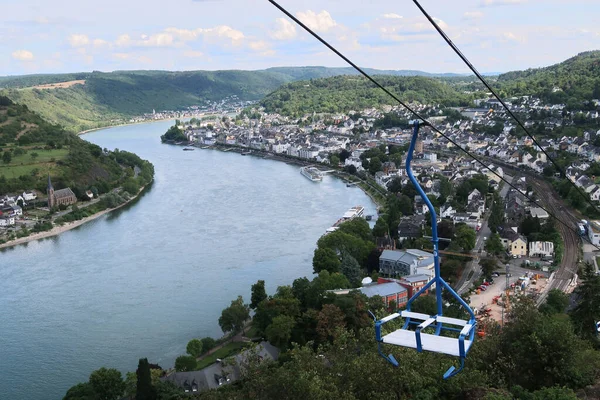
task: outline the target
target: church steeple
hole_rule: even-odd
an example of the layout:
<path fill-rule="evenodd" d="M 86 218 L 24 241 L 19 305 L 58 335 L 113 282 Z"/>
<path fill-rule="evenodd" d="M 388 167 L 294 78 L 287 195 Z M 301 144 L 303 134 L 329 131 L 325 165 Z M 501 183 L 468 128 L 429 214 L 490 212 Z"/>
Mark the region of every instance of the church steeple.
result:
<path fill-rule="evenodd" d="M 55 205 L 56 200 L 55 199 L 54 193 L 54 189 L 52 185 L 50 176 L 48 173 L 48 184 L 47 188 L 48 202 L 48 208 L 53 208 Z"/>

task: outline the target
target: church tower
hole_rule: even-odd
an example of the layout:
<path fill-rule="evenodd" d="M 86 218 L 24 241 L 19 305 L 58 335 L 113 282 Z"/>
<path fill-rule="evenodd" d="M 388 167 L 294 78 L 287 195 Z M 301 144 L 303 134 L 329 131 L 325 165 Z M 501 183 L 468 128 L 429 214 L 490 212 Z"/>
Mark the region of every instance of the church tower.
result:
<path fill-rule="evenodd" d="M 55 205 L 54 189 L 52 185 L 50 175 L 48 175 L 48 184 L 47 188 L 48 202 L 48 208 L 52 209 Z"/>

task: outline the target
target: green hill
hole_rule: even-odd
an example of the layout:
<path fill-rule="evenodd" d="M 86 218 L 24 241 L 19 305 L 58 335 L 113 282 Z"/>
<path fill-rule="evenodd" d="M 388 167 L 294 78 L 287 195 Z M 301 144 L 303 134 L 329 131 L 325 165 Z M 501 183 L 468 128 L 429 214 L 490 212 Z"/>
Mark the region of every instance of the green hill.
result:
<path fill-rule="evenodd" d="M 155 110 L 175 110 L 198 104 L 206 100 L 219 100 L 234 94 L 243 100 L 258 100 L 286 83 L 294 81 L 343 75 L 357 75 L 352 68 L 300 67 L 278 67 L 260 71 L 195 71 L 179 72 L 157 71 L 117 71 L 110 73 L 99 72 L 62 74 L 30 75 L 11 77 L 0 77 L 0 86 L 2 93 L 16 102 L 26 105 L 49 121 L 60 124 L 72 130 L 82 130 L 104 126 Z M 389 75 L 430 75 L 419 71 L 379 71 L 369 69 L 371 73 L 385 73 Z M 66 83 L 50 87 L 48 85 Z"/>
<path fill-rule="evenodd" d="M 392 104 L 396 102 L 365 78 L 356 76 L 340 76 L 336 77 L 289 83 L 268 95 L 260 103 L 269 112 L 275 112 L 296 117 L 312 112 L 322 112 L 331 113 L 362 109 L 385 104 Z M 434 103 L 449 106 L 468 105 L 473 97 L 460 92 L 442 80 L 425 77 L 408 77 L 378 76 L 378 81 L 385 87 L 405 101 L 417 101 L 423 103 Z"/>
<path fill-rule="evenodd" d="M 115 152 L 105 151 L 101 148 L 84 140 L 60 126 L 48 122 L 24 105 L 16 104 L 6 97 L 0 95 L 0 145 L 2 155 L 0 162 L 0 194 L 33 189 L 45 194 L 48 174 L 51 175 L 55 188 L 71 187 L 77 196 L 81 197 L 85 191 L 94 187 L 100 193 L 106 193 L 118 186 L 139 187 L 150 182 L 153 176 L 153 166 L 147 161 L 141 159 L 135 154 L 122 151 Z M 137 177 L 134 176 L 134 166 L 140 167 L 141 171 Z"/>
<path fill-rule="evenodd" d="M 498 82 L 505 93 L 509 95 L 535 95 L 552 103 L 572 103 L 576 106 L 582 102 L 600 98 L 600 51 L 583 52 L 563 62 L 544 68 L 530 69 L 502 74 L 498 77 Z"/>

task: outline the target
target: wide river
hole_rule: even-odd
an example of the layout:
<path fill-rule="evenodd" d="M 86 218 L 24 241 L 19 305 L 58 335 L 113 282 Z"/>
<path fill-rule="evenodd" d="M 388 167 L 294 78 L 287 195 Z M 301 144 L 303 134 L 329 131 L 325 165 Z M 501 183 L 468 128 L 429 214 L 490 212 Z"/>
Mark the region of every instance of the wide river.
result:
<path fill-rule="evenodd" d="M 139 357 L 144 357 L 164 367 L 171 367 L 190 339 L 207 336 L 220 337 L 222 333 L 217 322 L 221 310 L 240 294 L 249 302 L 250 286 L 260 279 L 266 280 L 268 293 L 273 293 L 277 286 L 291 283 L 297 277 L 312 276 L 312 256 L 317 239 L 351 206 L 364 205 L 368 214 L 375 214 L 375 205 L 359 188 L 348 188 L 339 180 L 327 176 L 321 183 L 313 183 L 301 175 L 297 167 L 274 161 L 211 150 L 182 151 L 181 147 L 161 145 L 159 137 L 173 122 L 165 122 L 112 128 L 86 134 L 84 138 L 103 147 L 133 151 L 155 165 L 155 182 L 135 203 L 58 236 L 0 251 L 0 399 L 15 400 L 60 399 L 72 385 L 88 379 L 90 372 L 103 366 L 117 368 L 123 372 L 136 370 Z"/>

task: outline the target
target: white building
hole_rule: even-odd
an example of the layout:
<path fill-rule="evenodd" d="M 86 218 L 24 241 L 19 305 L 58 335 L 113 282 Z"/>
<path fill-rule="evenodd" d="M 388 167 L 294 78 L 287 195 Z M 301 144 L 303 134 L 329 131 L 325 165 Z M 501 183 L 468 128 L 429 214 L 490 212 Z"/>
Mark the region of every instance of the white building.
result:
<path fill-rule="evenodd" d="M 537 241 L 529 243 L 529 257 L 548 257 L 554 255 L 554 246 L 553 242 L 546 242 Z"/>
<path fill-rule="evenodd" d="M 2 216 L 4 217 L 0 217 L 0 226 L 5 226 L 3 227 L 15 225 L 15 218 L 12 216 Z"/>

